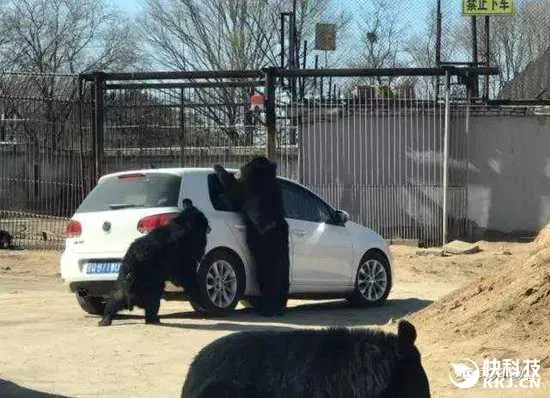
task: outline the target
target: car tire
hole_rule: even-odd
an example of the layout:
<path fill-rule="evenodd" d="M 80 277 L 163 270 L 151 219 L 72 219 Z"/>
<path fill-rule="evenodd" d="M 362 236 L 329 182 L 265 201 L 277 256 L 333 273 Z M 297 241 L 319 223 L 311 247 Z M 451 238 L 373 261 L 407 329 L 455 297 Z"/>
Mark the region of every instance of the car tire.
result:
<path fill-rule="evenodd" d="M 355 278 L 354 293 L 347 299 L 353 307 L 376 307 L 384 304 L 390 292 L 392 285 L 392 277 L 389 262 L 385 255 L 378 251 L 369 251 L 363 257 L 357 269 Z"/>
<path fill-rule="evenodd" d="M 76 296 L 78 303 L 82 309 L 89 314 L 94 315 L 103 315 L 104 313 L 106 303 L 103 297 L 86 296 L 82 296 L 77 293 L 76 292 Z"/>
<path fill-rule="evenodd" d="M 190 303 L 194 310 L 205 316 L 225 316 L 231 313 L 237 305 L 244 292 L 246 280 L 244 271 L 244 267 L 239 257 L 231 253 L 219 250 L 210 253 L 203 259 L 197 273 L 197 291 L 194 297 L 190 298 Z"/>

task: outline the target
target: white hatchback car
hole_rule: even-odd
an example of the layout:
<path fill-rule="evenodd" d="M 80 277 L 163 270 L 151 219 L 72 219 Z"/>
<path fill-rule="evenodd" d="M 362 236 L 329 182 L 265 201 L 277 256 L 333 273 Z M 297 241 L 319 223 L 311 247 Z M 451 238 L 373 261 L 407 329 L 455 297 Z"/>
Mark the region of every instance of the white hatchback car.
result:
<path fill-rule="evenodd" d="M 254 306 L 254 299 L 259 293 L 250 256 L 246 246 L 244 226 L 237 212 L 232 209 L 212 169 L 198 168 L 171 168 L 119 172 L 103 176 L 77 209 L 67 227 L 65 249 L 61 257 L 61 276 L 76 295 L 79 305 L 88 313 L 103 314 L 105 298 L 114 287 L 121 260 L 132 241 L 171 219 L 179 210 L 183 198 L 190 198 L 209 220 L 212 230 L 208 237 L 206 253 L 197 271 L 200 294 L 195 298 L 189 298 L 194 309 L 205 314 L 224 315 L 232 311 L 240 300 Z M 382 237 L 370 229 L 350 221 L 347 212 L 334 209 L 301 184 L 279 177 L 290 234 L 290 298 L 314 299 L 347 298 L 353 305 L 368 306 L 383 304 L 392 287 L 392 268 L 389 247 Z M 186 299 L 184 292 L 165 292 L 165 299 Z"/>

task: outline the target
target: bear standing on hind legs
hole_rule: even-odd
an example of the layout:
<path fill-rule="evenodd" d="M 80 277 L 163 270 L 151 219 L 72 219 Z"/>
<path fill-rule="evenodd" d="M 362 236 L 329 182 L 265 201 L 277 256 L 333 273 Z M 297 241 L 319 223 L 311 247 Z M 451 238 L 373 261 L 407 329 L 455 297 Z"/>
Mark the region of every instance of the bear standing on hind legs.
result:
<path fill-rule="evenodd" d="M 254 260 L 258 283 L 261 293 L 260 300 L 257 309 L 260 314 L 265 316 L 282 315 L 286 307 L 289 285 L 289 248 L 288 225 L 284 217 L 284 210 L 281 192 L 276 177 L 277 165 L 265 157 L 261 156 L 253 159 L 241 168 L 240 175 L 237 179 L 220 165 L 215 165 L 214 169 L 221 183 L 230 199 L 241 212 L 246 228 L 246 241 L 251 254 Z"/>

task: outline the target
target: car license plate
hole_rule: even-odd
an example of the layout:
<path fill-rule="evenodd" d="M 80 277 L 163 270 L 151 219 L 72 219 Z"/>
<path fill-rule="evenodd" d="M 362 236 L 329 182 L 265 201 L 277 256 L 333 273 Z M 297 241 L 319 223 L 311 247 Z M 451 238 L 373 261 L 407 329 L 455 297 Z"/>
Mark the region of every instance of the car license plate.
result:
<path fill-rule="evenodd" d="M 92 262 L 87 264 L 86 271 L 87 274 L 101 274 L 118 273 L 120 268 L 120 262 Z"/>

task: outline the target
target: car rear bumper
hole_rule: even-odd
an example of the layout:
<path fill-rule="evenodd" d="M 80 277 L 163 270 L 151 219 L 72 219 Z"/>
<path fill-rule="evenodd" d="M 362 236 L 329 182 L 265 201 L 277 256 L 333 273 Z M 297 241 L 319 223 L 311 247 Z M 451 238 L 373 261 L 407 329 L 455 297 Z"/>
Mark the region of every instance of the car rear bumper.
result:
<path fill-rule="evenodd" d="M 77 292 L 83 296 L 92 296 L 99 297 L 108 295 L 116 289 L 116 281 L 79 281 L 77 282 L 70 282 L 69 287 L 71 292 Z"/>
<path fill-rule="evenodd" d="M 69 282 L 70 292 L 77 293 L 82 296 L 105 297 L 111 294 L 116 288 L 116 281 L 80 281 L 76 282 Z M 183 301 L 189 299 L 188 294 L 182 289 L 168 283 L 163 293 L 163 299 L 170 301 Z"/>
<path fill-rule="evenodd" d="M 87 274 L 86 271 L 86 265 L 89 261 L 108 260 L 121 261 L 124 254 L 119 252 L 109 253 L 75 253 L 67 250 L 62 253 L 60 260 L 60 269 L 61 277 L 65 282 L 70 284 L 76 282 L 111 282 L 116 281 L 119 273 L 109 273 Z"/>

